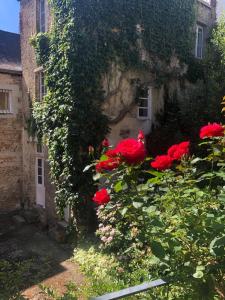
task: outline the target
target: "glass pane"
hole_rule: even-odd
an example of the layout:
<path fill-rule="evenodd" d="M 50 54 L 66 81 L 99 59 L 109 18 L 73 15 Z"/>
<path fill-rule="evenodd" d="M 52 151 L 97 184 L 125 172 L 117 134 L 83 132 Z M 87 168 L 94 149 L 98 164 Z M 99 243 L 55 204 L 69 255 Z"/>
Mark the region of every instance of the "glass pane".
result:
<path fill-rule="evenodd" d="M 148 88 L 141 88 L 139 91 L 139 98 L 148 98 Z"/>
<path fill-rule="evenodd" d="M 42 176 L 38 176 L 38 184 L 43 184 L 43 181 Z"/>
<path fill-rule="evenodd" d="M 140 98 L 139 101 L 140 99 L 139 103 L 139 107 L 142 107 L 147 108 L 148 106 L 148 99 L 144 98 L 145 99 Z"/>
<path fill-rule="evenodd" d="M 9 93 L 8 91 L 0 90 L 0 110 L 7 111 L 9 110 Z"/>
<path fill-rule="evenodd" d="M 38 159 L 38 167 L 42 167 L 42 159 Z"/>
<path fill-rule="evenodd" d="M 148 109 L 144 108 L 139 108 L 139 117 L 148 117 Z"/>
<path fill-rule="evenodd" d="M 40 100 L 42 100 L 46 93 L 45 82 L 44 74 L 42 71 L 40 74 Z"/>
<path fill-rule="evenodd" d="M 42 144 L 39 142 L 37 145 L 37 153 L 42 153 L 43 152 L 42 148 Z"/>
<path fill-rule="evenodd" d="M 198 58 L 202 58 L 203 50 L 203 28 L 199 27 L 198 26 L 197 35 L 197 56 Z"/>
<path fill-rule="evenodd" d="M 41 176 L 42 176 L 42 168 L 38 168 L 38 175 Z"/>
<path fill-rule="evenodd" d="M 40 0 L 40 21 L 39 19 L 40 25 L 40 30 L 41 32 L 45 32 L 45 0 Z"/>

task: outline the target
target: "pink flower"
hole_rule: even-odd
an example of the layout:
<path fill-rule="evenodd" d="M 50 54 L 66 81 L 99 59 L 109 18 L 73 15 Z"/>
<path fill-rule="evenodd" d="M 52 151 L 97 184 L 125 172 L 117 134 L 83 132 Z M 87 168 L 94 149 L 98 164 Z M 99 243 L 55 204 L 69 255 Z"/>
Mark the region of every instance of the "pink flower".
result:
<path fill-rule="evenodd" d="M 169 155 L 160 155 L 162 156 L 157 156 L 153 162 L 151 162 L 151 166 L 156 169 L 162 171 L 170 168 L 172 165 L 173 160 L 172 159 Z"/>
<path fill-rule="evenodd" d="M 212 123 L 214 124 L 209 124 L 201 128 L 200 133 L 200 138 L 203 139 L 209 137 L 215 137 L 224 136 L 224 130 L 223 126 L 217 123 Z"/>

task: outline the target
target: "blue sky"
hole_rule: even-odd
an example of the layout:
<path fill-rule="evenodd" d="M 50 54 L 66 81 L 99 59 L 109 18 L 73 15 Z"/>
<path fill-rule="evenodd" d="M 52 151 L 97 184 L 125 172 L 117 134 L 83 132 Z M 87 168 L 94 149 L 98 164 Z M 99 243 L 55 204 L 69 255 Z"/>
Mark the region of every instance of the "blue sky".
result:
<path fill-rule="evenodd" d="M 0 30 L 3 30 L 18 33 L 19 31 L 19 2 L 16 0 L 0 0 Z"/>

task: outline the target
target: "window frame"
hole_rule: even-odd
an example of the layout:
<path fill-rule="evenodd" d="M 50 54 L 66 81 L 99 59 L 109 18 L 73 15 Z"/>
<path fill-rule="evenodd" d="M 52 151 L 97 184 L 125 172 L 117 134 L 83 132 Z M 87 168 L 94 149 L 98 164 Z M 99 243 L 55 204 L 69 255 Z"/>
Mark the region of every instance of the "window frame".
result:
<path fill-rule="evenodd" d="M 152 93 L 152 89 L 151 87 L 147 87 L 148 95 L 147 97 L 139 97 L 138 100 L 147 100 L 147 106 L 140 106 L 138 103 L 137 112 L 137 119 L 142 120 L 150 120 L 151 118 L 151 109 Z M 140 114 L 140 110 L 143 109 L 147 110 L 147 116 L 141 116 Z"/>
<path fill-rule="evenodd" d="M 0 92 L 7 92 L 8 94 L 8 109 L 6 110 L 1 110 L 0 108 L 0 114 L 2 115 L 6 114 L 10 114 L 14 113 L 12 111 L 12 93 L 13 91 L 9 89 L 6 89 L 0 88 Z"/>
<path fill-rule="evenodd" d="M 38 16 L 38 30 L 36 31 L 40 32 L 44 32 L 42 33 L 46 32 L 46 1 L 44 0 L 38 0 L 38 8 L 37 12 Z"/>
<path fill-rule="evenodd" d="M 198 59 L 203 59 L 204 43 L 204 27 L 202 25 L 198 24 L 197 23 L 196 30 L 196 38 L 195 53 L 195 57 Z M 202 41 L 201 54 L 200 56 L 198 55 L 199 45 L 198 47 L 199 43 L 199 29 L 203 30 L 202 31 Z"/>
<path fill-rule="evenodd" d="M 46 91 L 45 78 L 44 72 L 43 70 L 39 72 L 39 88 L 38 86 L 39 90 L 39 100 L 40 102 L 43 101 L 43 100 L 46 95 Z"/>

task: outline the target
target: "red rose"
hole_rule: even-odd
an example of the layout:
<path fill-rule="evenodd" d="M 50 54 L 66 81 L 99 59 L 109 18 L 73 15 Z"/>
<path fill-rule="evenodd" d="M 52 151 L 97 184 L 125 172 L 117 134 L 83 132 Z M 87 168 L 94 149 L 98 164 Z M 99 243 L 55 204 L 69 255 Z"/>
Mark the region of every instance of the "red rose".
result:
<path fill-rule="evenodd" d="M 172 159 L 173 160 L 180 160 L 184 155 L 188 155 L 189 154 L 190 142 L 188 141 L 186 142 L 182 142 L 182 143 L 171 146 L 168 150 L 168 154 Z"/>
<path fill-rule="evenodd" d="M 131 138 L 127 138 L 129 139 L 122 140 L 117 146 L 115 150 L 118 155 L 122 156 L 126 163 L 131 164 L 136 164 L 141 162 L 145 159 L 146 155 L 146 152 L 145 147 L 143 143 Z"/>
<path fill-rule="evenodd" d="M 109 146 L 109 142 L 107 138 L 105 138 L 102 142 L 102 146 L 108 148 Z"/>
<path fill-rule="evenodd" d="M 109 150 L 104 154 L 107 156 L 111 158 L 114 158 L 118 156 L 118 154 L 116 150 L 115 149 L 111 149 Z"/>
<path fill-rule="evenodd" d="M 223 126 L 217 123 L 212 123 L 214 124 L 210 124 L 205 126 L 201 128 L 200 133 L 200 138 L 203 139 L 209 137 L 216 137 L 223 136 L 224 134 L 224 130 Z"/>
<path fill-rule="evenodd" d="M 162 156 L 157 156 L 153 162 L 151 162 L 151 166 L 156 169 L 160 170 L 160 171 L 168 169 L 172 166 L 172 162 L 173 162 L 172 158 L 168 155 L 160 155 Z"/>
<path fill-rule="evenodd" d="M 140 142 L 144 141 L 145 137 L 144 132 L 140 130 L 139 129 L 138 140 L 138 141 L 142 141 Z"/>
<path fill-rule="evenodd" d="M 110 201 L 110 197 L 106 189 L 104 188 L 96 192 L 93 198 L 93 201 L 98 205 L 102 205 L 106 204 Z"/>
<path fill-rule="evenodd" d="M 96 170 L 99 174 L 100 173 L 104 171 L 111 171 L 117 168 L 118 168 L 118 167 L 120 163 L 120 159 L 118 158 L 110 158 L 104 161 L 100 161 L 96 166 Z"/>

